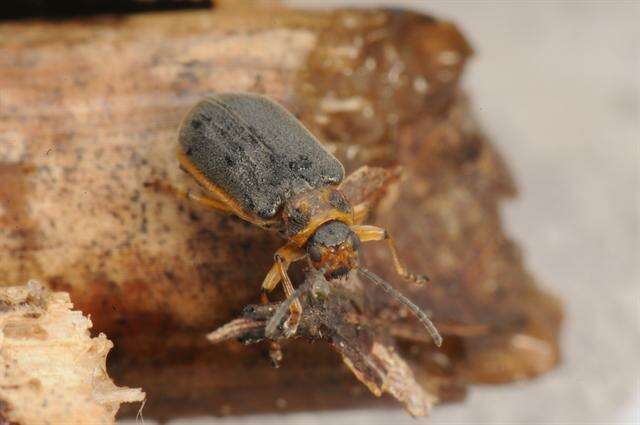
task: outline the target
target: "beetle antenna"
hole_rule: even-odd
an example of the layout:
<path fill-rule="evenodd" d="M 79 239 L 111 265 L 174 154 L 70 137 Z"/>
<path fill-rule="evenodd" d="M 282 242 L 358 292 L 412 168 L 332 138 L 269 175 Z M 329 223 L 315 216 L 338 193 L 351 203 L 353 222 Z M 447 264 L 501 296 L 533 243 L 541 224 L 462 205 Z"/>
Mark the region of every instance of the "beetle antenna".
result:
<path fill-rule="evenodd" d="M 367 269 L 361 267 L 357 269 L 359 273 L 382 288 L 387 293 L 399 301 L 412 311 L 428 331 L 436 346 L 440 347 L 442 343 L 442 338 L 435 326 L 424 311 L 380 277 Z"/>

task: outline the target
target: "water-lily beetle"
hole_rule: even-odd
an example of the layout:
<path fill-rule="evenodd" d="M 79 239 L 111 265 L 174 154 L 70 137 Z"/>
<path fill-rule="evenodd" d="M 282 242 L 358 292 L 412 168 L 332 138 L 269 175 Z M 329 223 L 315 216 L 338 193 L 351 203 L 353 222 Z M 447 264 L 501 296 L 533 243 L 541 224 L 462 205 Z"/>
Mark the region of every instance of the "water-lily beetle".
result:
<path fill-rule="evenodd" d="M 346 277 L 351 270 L 357 270 L 364 276 L 378 284 L 410 308 L 427 327 L 437 345 L 441 344 L 441 338 L 434 326 L 420 309 L 374 274 L 359 265 L 358 253 L 361 242 L 387 240 L 396 271 L 402 278 L 415 283 L 424 283 L 428 278 L 408 272 L 400 260 L 393 239 L 386 230 L 375 226 L 359 224 L 366 216 L 368 207 L 365 203 L 353 205 L 340 189 L 345 177 L 344 168 L 295 117 L 283 107 L 266 97 L 247 93 L 229 93 L 210 96 L 197 103 L 186 115 L 179 130 L 178 157 L 181 167 L 193 177 L 208 194 L 200 196 L 190 191 L 182 193 L 187 197 L 214 210 L 232 214 L 263 228 L 279 232 L 288 242 L 274 254 L 274 264 L 268 272 L 262 284 L 264 290 L 271 291 L 282 281 L 287 298 L 295 291 L 286 271 L 291 263 L 307 258 L 312 267 L 322 271 L 328 280 Z M 297 300 L 291 304 L 291 313 L 288 323 L 294 333 L 302 308 Z"/>

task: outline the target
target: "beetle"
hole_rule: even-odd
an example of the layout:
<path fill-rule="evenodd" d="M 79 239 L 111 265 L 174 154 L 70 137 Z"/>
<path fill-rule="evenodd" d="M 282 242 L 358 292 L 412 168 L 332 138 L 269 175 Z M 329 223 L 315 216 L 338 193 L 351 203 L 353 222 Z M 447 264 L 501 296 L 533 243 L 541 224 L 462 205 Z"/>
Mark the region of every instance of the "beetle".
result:
<path fill-rule="evenodd" d="M 263 291 L 270 292 L 282 281 L 286 297 L 292 297 L 294 289 L 287 272 L 291 263 L 307 258 L 314 269 L 322 271 L 328 280 L 345 278 L 353 269 L 376 283 L 411 309 L 426 326 L 437 345 L 441 345 L 441 337 L 425 313 L 376 275 L 359 265 L 359 249 L 362 242 L 386 240 L 396 272 L 407 281 L 419 284 L 426 282 L 428 277 L 410 273 L 400 260 L 394 240 L 386 229 L 361 223 L 368 213 L 367 201 L 353 205 L 343 192 L 344 185 L 356 180 L 350 176 L 346 178 L 343 165 L 285 108 L 264 96 L 246 93 L 227 93 L 209 96 L 197 103 L 186 115 L 179 127 L 177 156 L 181 167 L 207 192 L 205 196 L 189 191 L 179 192 L 185 197 L 213 210 L 235 215 L 250 223 L 278 233 L 286 239 L 286 244 L 275 252 L 273 265 L 262 282 Z M 294 333 L 302 310 L 298 299 L 293 299 L 288 322 L 290 333 Z"/>

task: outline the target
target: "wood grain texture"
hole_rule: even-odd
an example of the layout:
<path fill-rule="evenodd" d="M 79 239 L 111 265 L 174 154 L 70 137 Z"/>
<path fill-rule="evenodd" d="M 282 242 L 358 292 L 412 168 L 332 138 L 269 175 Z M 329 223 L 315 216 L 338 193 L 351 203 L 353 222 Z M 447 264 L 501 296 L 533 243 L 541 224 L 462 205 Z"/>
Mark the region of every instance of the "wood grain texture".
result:
<path fill-rule="evenodd" d="M 25 285 L 0 287 L 0 423 L 21 425 L 47 423 L 86 424 L 89 417 L 93 423 L 107 425 L 114 423 L 116 414 L 122 403 L 138 403 L 144 401 L 145 395 L 139 388 L 125 388 L 116 386 L 106 372 L 106 357 L 113 345 L 103 333 L 92 339 L 89 332 L 91 321 L 80 312 L 74 311 L 68 294 L 48 291 L 34 280 Z"/>
<path fill-rule="evenodd" d="M 117 383 L 143 387 L 148 396 L 146 415 L 166 418 L 184 414 L 216 414 L 351 406 L 372 401 L 326 345 L 294 341 L 286 346 L 283 368 L 272 370 L 262 347 L 229 343 L 211 348 L 203 335 L 240 314 L 244 306 L 257 301 L 259 286 L 281 241 L 276 236 L 231 217 L 215 214 L 144 187 L 144 181 L 160 178 L 182 187 L 194 184 L 178 167 L 175 155 L 177 127 L 185 113 L 202 96 L 216 92 L 253 91 L 275 98 L 295 114 L 344 164 L 348 174 L 362 164 L 404 167 L 404 179 L 382 199 L 371 220 L 390 229 L 411 269 L 430 274 L 434 283 L 424 288 L 400 288 L 430 312 L 446 339 L 442 351 L 434 350 L 418 324 L 375 288 L 364 287 L 376 320 L 387 323 L 424 387 L 442 400 L 460 399 L 468 382 L 502 382 L 534 376 L 551 368 L 558 360 L 557 335 L 561 311 L 556 300 L 538 291 L 531 276 L 523 268 L 519 252 L 500 229 L 499 202 L 515 192 L 504 164 L 480 131 L 457 84 L 471 49 L 454 25 L 424 16 L 396 11 L 303 12 L 271 7 L 236 8 L 226 6 L 214 10 L 73 21 L 4 23 L 0 27 L 0 270 L 6 283 L 36 278 L 57 290 L 68 290 L 76 307 L 91 315 L 96 329 L 107 333 L 117 344 L 110 363 Z M 365 249 L 368 266 L 396 282 L 384 245 Z"/>

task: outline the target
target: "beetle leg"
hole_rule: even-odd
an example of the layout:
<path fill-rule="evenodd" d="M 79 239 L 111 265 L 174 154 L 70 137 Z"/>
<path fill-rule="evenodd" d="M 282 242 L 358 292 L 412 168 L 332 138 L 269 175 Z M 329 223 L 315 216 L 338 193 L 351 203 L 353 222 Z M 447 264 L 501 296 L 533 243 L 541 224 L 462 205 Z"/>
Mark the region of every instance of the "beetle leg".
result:
<path fill-rule="evenodd" d="M 274 264 L 269 271 L 263 281 L 262 286 L 262 290 L 269 292 L 273 290 L 277 286 L 281 279 L 281 275 L 277 264 Z"/>
<path fill-rule="evenodd" d="M 274 258 L 282 258 L 284 263 L 283 267 L 286 271 L 291 263 L 303 258 L 305 254 L 303 250 L 289 245 L 285 245 L 276 251 Z M 262 284 L 262 289 L 268 292 L 272 291 L 278 284 L 282 278 L 282 274 L 280 272 L 280 268 L 277 259 L 269 271 Z"/>
<path fill-rule="evenodd" d="M 399 258 L 395 241 L 391 235 L 384 229 L 379 227 L 368 225 L 355 225 L 350 227 L 362 242 L 386 240 L 389 248 L 390 249 L 396 272 L 405 280 L 418 284 L 422 284 L 428 281 L 430 279 L 425 275 L 417 275 L 408 271 L 406 267 L 402 263 Z"/>
<path fill-rule="evenodd" d="M 353 207 L 354 223 L 360 223 L 365 219 L 368 214 L 370 210 L 370 207 L 368 203 L 364 202 L 362 203 L 357 205 Z"/>
<path fill-rule="evenodd" d="M 226 205 L 217 200 L 208 197 L 195 194 L 190 190 L 186 190 L 186 198 L 200 204 L 213 210 L 225 213 L 232 214 L 235 212 Z"/>
<path fill-rule="evenodd" d="M 300 319 L 302 312 L 302 307 L 299 300 L 295 298 L 290 307 L 290 315 L 285 324 L 285 334 L 288 336 L 295 335 Z M 275 257 L 281 277 L 285 294 L 287 298 L 292 297 L 295 291 L 287 272 L 288 264 L 286 264 L 284 259 L 276 253 Z"/>
<path fill-rule="evenodd" d="M 180 198 L 190 200 L 213 210 L 225 213 L 232 213 L 235 212 L 220 200 L 214 199 L 208 197 L 195 194 L 191 189 L 185 190 L 176 187 L 164 181 L 156 180 L 146 184 L 164 192 L 170 193 Z"/>
<path fill-rule="evenodd" d="M 301 258 L 305 255 L 304 251 L 290 245 L 286 245 L 278 250 L 274 255 L 275 261 L 264 280 L 262 286 L 263 290 L 268 291 L 272 291 L 281 280 L 285 294 L 287 298 L 291 297 L 294 291 L 293 286 L 287 272 L 289 265 L 293 262 Z M 291 315 L 285 324 L 287 335 L 291 335 L 295 334 L 302 312 L 302 307 L 298 299 L 293 301 L 290 309 Z"/>

